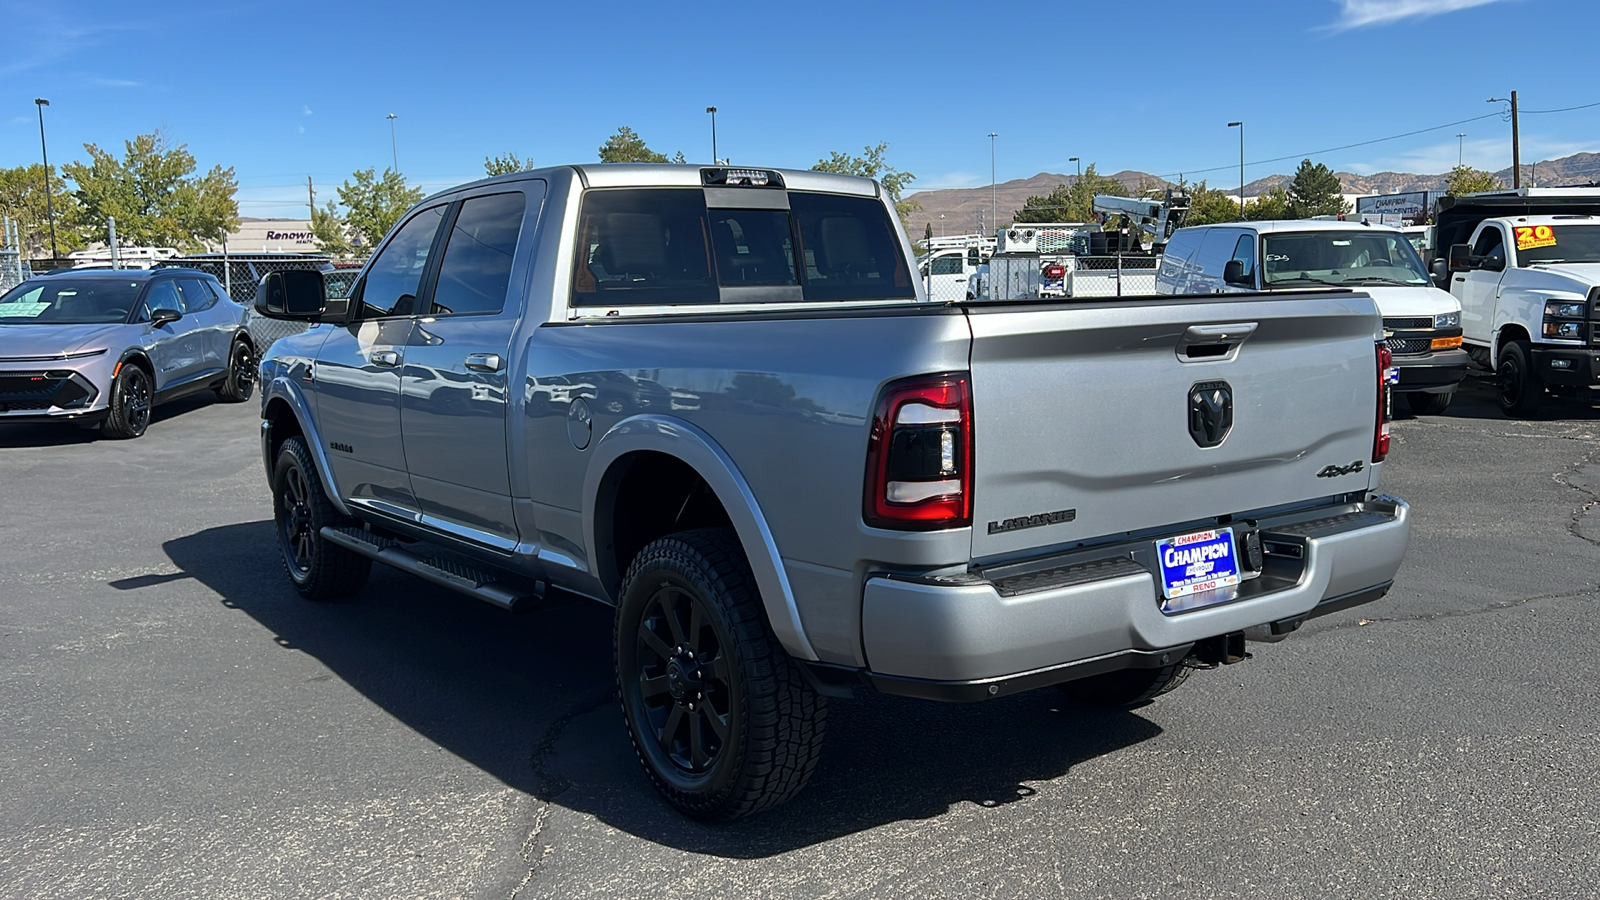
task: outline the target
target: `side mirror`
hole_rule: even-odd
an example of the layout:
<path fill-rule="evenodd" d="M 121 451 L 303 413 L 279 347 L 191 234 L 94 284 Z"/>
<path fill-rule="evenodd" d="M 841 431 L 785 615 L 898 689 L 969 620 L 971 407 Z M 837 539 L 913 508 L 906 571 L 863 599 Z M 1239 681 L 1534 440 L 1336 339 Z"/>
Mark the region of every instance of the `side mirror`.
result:
<path fill-rule="evenodd" d="M 1226 284 L 1254 288 L 1253 276 L 1245 273 L 1242 260 L 1230 260 L 1224 265 L 1223 280 Z"/>
<path fill-rule="evenodd" d="M 1446 259 L 1437 258 L 1431 261 L 1429 268 L 1431 278 L 1436 286 L 1444 287 L 1448 280 L 1448 271 Z"/>
<path fill-rule="evenodd" d="M 175 309 L 165 308 L 159 308 L 151 312 L 150 324 L 152 328 L 160 327 L 167 324 L 181 319 L 183 315 L 181 311 Z"/>
<path fill-rule="evenodd" d="M 1451 244 L 1448 254 L 1448 271 L 1453 272 L 1465 272 L 1471 269 L 1471 244 Z"/>
<path fill-rule="evenodd" d="M 263 277 L 258 286 L 254 305 L 257 312 L 269 318 L 292 320 L 313 321 L 320 320 L 326 309 L 326 288 L 322 272 L 312 270 L 285 270 L 270 273 Z"/>
<path fill-rule="evenodd" d="M 1505 257 L 1501 255 L 1492 254 L 1482 258 L 1479 264 L 1481 268 L 1492 271 L 1499 272 L 1504 270 L 1506 263 Z"/>

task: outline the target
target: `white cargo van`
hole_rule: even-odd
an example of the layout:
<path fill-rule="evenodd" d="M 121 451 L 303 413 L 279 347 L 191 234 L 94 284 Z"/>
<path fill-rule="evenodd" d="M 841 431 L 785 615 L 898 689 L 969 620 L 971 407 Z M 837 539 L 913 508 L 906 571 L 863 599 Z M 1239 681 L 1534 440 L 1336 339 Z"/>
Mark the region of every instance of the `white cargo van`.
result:
<path fill-rule="evenodd" d="M 1380 309 L 1399 381 L 1394 390 L 1405 395 L 1410 409 L 1417 414 L 1440 414 L 1448 407 L 1470 361 L 1462 348 L 1461 305 L 1451 294 L 1434 287 L 1408 236 L 1396 228 L 1341 221 L 1285 220 L 1194 226 L 1174 231 L 1158 269 L 1157 293 L 1190 294 L 1261 291 L 1300 291 L 1322 287 L 1355 289 L 1370 294 Z"/>

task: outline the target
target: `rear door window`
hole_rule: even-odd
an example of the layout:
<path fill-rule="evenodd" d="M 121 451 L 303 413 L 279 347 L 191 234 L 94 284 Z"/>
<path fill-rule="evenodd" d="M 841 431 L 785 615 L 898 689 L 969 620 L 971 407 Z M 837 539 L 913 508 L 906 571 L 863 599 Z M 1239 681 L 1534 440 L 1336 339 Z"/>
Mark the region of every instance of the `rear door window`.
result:
<path fill-rule="evenodd" d="M 182 300 L 185 314 L 191 314 L 207 310 L 214 306 L 218 298 L 201 279 L 177 279 L 177 287 Z"/>
<path fill-rule="evenodd" d="M 812 301 L 915 299 L 915 287 L 901 251 L 898 229 L 881 202 L 870 198 L 796 192 L 774 196 L 773 207 L 786 199 L 790 208 L 707 208 L 703 191 L 695 189 L 596 189 L 586 193 L 580 217 L 578 257 L 573 276 L 573 306 L 688 305 L 776 298 Z M 778 288 L 779 292 L 746 293 L 741 288 Z"/>

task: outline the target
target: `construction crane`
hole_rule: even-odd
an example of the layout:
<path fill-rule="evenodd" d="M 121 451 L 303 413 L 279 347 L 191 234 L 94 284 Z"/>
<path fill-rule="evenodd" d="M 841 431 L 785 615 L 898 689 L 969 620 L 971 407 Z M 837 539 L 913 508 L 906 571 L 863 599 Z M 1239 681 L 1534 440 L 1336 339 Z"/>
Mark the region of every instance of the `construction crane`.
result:
<path fill-rule="evenodd" d="M 1168 188 L 1160 198 L 1138 198 L 1098 195 L 1093 198 L 1093 211 L 1101 216 L 1103 222 L 1117 215 L 1125 216 L 1129 222 L 1141 232 L 1150 236 L 1150 242 L 1158 252 L 1175 230 L 1183 226 L 1190 206 L 1190 198 L 1186 191 Z"/>

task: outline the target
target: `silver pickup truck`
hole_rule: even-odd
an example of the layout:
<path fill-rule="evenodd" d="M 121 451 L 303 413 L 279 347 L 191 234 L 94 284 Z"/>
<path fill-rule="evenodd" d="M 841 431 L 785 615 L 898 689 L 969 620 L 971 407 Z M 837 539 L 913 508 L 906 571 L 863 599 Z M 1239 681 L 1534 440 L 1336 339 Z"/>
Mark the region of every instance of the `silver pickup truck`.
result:
<path fill-rule="evenodd" d="M 319 323 L 272 346 L 261 362 L 262 445 L 284 565 L 300 594 L 323 601 L 359 591 L 374 560 L 512 610 L 534 607 L 550 591 L 582 595 L 616 607 L 615 655 L 622 710 L 644 770 L 673 805 L 698 818 L 731 819 L 781 803 L 803 787 L 819 756 L 827 700 L 863 687 L 922 698 L 975 701 L 1054 684 L 1085 703 L 1135 704 L 1172 688 L 1191 670 L 1243 660 L 1246 638 L 1280 639 L 1309 618 L 1383 596 L 1409 540 L 1408 505 L 1375 492 L 1388 443 L 1390 363 L 1374 301 L 1351 291 L 1025 303 L 931 303 L 912 274 L 910 246 L 876 182 L 808 171 L 590 164 L 537 170 L 473 183 L 424 200 L 393 228 L 346 299 L 327 300 L 319 272 L 270 274 L 255 301 L 262 314 Z"/>

